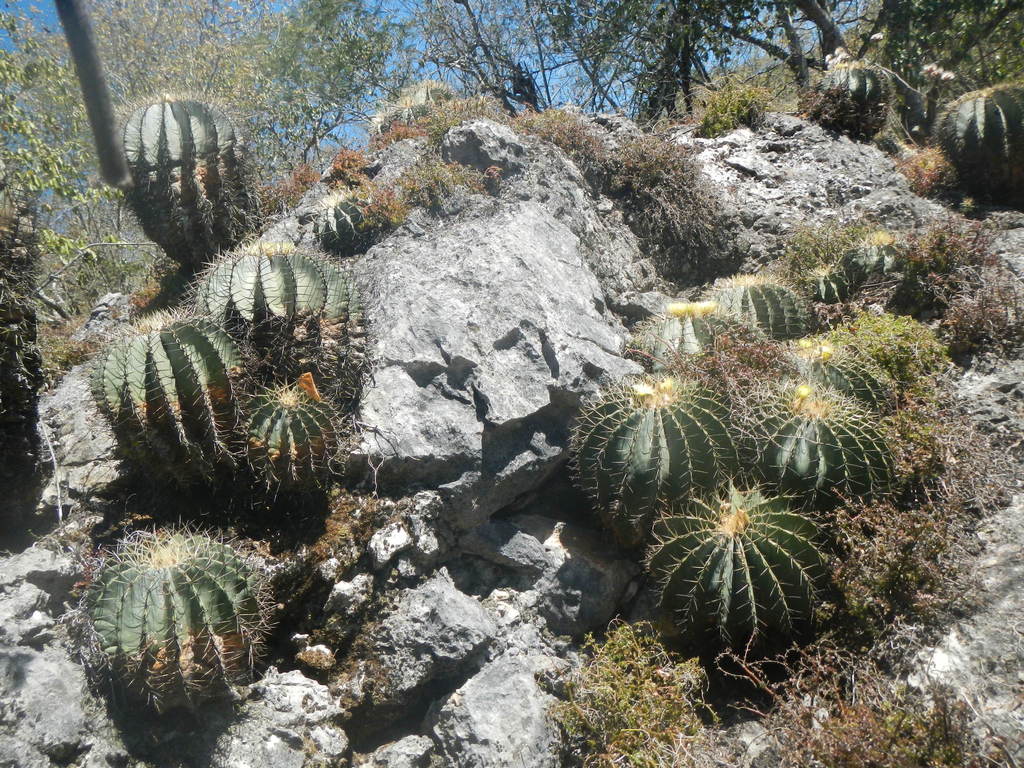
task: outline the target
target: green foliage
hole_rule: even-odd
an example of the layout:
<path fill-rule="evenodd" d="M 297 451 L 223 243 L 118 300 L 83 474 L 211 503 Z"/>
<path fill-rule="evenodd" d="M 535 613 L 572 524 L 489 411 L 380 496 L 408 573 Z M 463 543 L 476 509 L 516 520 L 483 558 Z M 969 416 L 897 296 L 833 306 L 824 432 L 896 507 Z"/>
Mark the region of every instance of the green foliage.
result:
<path fill-rule="evenodd" d="M 247 682 L 266 630 L 268 608 L 261 578 L 232 547 L 191 532 L 137 532 L 123 540 L 88 590 L 84 602 L 100 649 L 107 656 L 113 674 L 129 691 L 162 711 L 178 706 L 191 706 L 224 692 L 228 685 Z"/>
<path fill-rule="evenodd" d="M 771 278 L 760 275 L 741 275 L 717 283 L 704 297 L 708 300 L 717 302 L 720 314 L 761 329 L 770 337 L 781 340 L 793 339 L 805 335 L 811 328 L 812 316 L 805 302 L 794 292 Z"/>
<path fill-rule="evenodd" d="M 751 422 L 751 440 L 755 451 L 757 469 L 764 480 L 786 493 L 793 493 L 805 498 L 831 502 L 841 498 L 854 498 L 870 496 L 886 489 L 892 477 L 893 463 L 890 447 L 876 426 L 877 418 L 853 400 L 829 388 L 801 384 L 780 386 L 758 398 L 752 407 Z"/>
<path fill-rule="evenodd" d="M 887 119 L 891 89 L 887 74 L 877 67 L 862 61 L 840 61 L 832 67 L 816 88 L 806 94 L 804 107 L 810 118 L 826 128 L 844 133 L 854 139 L 867 140 L 879 132 Z"/>
<path fill-rule="evenodd" d="M 256 396 L 249 405 L 247 450 L 250 463 L 269 486 L 307 486 L 319 484 L 327 470 L 337 442 L 330 408 L 307 382 L 306 386 L 285 386 L 265 391 Z"/>
<path fill-rule="evenodd" d="M 938 118 L 935 131 L 942 149 L 955 167 L 962 185 L 974 195 L 999 202 L 1024 204 L 1024 83 L 1007 83 L 966 94 L 948 106 Z"/>
<path fill-rule="evenodd" d="M 168 256 L 190 270 L 200 267 L 222 250 L 234 247 L 256 227 L 258 200 L 252 190 L 244 154 L 232 121 L 219 107 L 192 100 L 165 100 L 138 108 L 128 119 L 123 130 L 124 147 L 134 185 L 125 195 L 147 235 L 161 246 Z"/>
<path fill-rule="evenodd" d="M 62 377 L 72 368 L 86 362 L 98 349 L 98 344 L 90 341 L 73 341 L 70 336 L 81 326 L 77 323 L 41 324 L 39 328 L 38 341 L 42 362 L 42 373 L 45 387 L 49 388 L 57 385 Z"/>
<path fill-rule="evenodd" d="M 793 351 L 798 373 L 804 380 L 835 389 L 842 394 L 855 398 L 871 408 L 878 409 L 885 405 L 892 396 L 887 381 L 887 377 L 878 367 L 849 348 L 837 349 L 817 339 L 801 339 Z"/>
<path fill-rule="evenodd" d="M 702 137 L 713 138 L 727 134 L 742 126 L 757 129 L 763 124 L 766 112 L 772 101 L 772 95 L 767 89 L 747 83 L 736 77 L 729 77 L 715 87 L 704 88 L 699 94 L 697 111 L 699 116 L 697 134 Z"/>
<path fill-rule="evenodd" d="M 699 642 L 714 634 L 735 647 L 747 647 L 753 642 L 786 638 L 813 622 L 818 589 L 826 582 L 826 557 L 821 547 L 823 537 L 812 519 L 791 511 L 786 498 L 767 498 L 757 491 L 741 491 L 731 487 L 728 496 L 709 503 L 696 498 L 673 506 L 655 525 L 656 544 L 649 559 L 649 568 L 660 584 L 662 606 L 671 612 L 686 638 Z"/>
<path fill-rule="evenodd" d="M 158 312 L 141 320 L 131 334 L 116 340 L 98 360 L 93 376 L 93 388 L 98 404 L 114 426 L 124 446 L 137 456 L 184 482 L 210 475 L 218 465 L 233 465 L 233 430 L 238 421 L 238 381 L 243 369 L 243 357 L 227 333 L 210 320 L 182 318 Z"/>
<path fill-rule="evenodd" d="M 644 542 L 660 503 L 711 491 L 738 470 L 738 459 L 731 434 L 728 411 L 712 393 L 692 384 L 683 384 L 668 378 L 612 388 L 580 412 L 574 434 L 574 452 L 580 482 L 592 496 L 606 524 L 625 546 L 636 546 Z"/>
<path fill-rule="evenodd" d="M 946 309 L 952 297 L 966 289 L 973 291 L 979 287 L 979 271 L 983 268 L 1001 264 L 989 251 L 989 237 L 979 224 L 965 225 L 952 220 L 939 222 L 909 236 L 900 264 L 902 280 L 890 301 L 890 306 L 908 314 L 941 313 Z"/>
<path fill-rule="evenodd" d="M 631 345 L 652 370 L 660 371 L 670 366 L 681 355 L 699 354 L 710 349 L 719 333 L 735 327 L 730 321 L 714 314 L 717 308 L 716 302 L 674 302 L 667 306 L 664 316 L 656 317 L 640 325 L 635 329 Z"/>
<path fill-rule="evenodd" d="M 651 625 L 643 622 L 636 624 L 616 622 L 611 626 L 603 644 L 589 636 L 584 646 L 588 659 L 566 682 L 566 700 L 555 705 L 553 715 L 582 753 L 583 765 L 589 768 L 609 768 L 626 765 L 642 768 L 657 768 L 669 764 L 667 758 L 676 751 L 683 753 L 698 741 L 702 727 L 702 716 L 710 714 L 703 700 L 708 678 L 696 658 L 684 662 L 671 654 L 659 641 Z"/>
<path fill-rule="evenodd" d="M 948 351 L 930 328 L 908 317 L 889 314 L 875 314 L 863 312 L 824 335 L 826 341 L 836 349 L 850 348 L 879 367 L 901 392 L 918 392 L 923 388 L 930 392 L 929 381 L 933 375 L 945 370 L 949 363 Z"/>

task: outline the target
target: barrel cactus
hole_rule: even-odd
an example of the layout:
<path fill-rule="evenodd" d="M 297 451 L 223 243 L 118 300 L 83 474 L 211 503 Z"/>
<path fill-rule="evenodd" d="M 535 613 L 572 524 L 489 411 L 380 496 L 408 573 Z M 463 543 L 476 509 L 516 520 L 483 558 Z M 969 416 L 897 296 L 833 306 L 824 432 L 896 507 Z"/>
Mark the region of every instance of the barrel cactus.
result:
<path fill-rule="evenodd" d="M 314 222 L 314 231 L 325 249 L 344 255 L 353 255 L 365 249 L 369 242 L 366 231 L 363 207 L 367 202 L 365 194 L 357 189 L 342 189 L 328 195 L 319 201 Z"/>
<path fill-rule="evenodd" d="M 283 242 L 266 242 L 249 245 L 227 255 L 213 265 L 200 279 L 195 300 L 199 311 L 231 326 L 241 323 L 249 328 L 273 320 L 294 321 L 314 317 L 343 329 L 360 326 L 362 314 L 353 280 L 347 271 L 324 254 L 314 250 L 298 249 L 294 244 Z"/>
<path fill-rule="evenodd" d="M 162 711 L 178 706 L 193 706 L 225 691 L 228 685 L 248 682 L 267 629 L 268 602 L 264 580 L 233 547 L 189 531 L 135 532 L 121 542 L 88 590 L 83 601 L 99 648 L 103 652 L 114 675 L 129 691 Z"/>
<path fill-rule="evenodd" d="M 867 235 L 857 246 L 846 253 L 843 260 L 843 265 L 854 284 L 859 285 L 871 276 L 888 274 L 899 269 L 901 254 L 894 235 L 884 230 L 878 230 Z"/>
<path fill-rule="evenodd" d="M 645 540 L 659 504 L 689 495 L 711 492 L 738 469 L 738 458 L 731 434 L 728 410 L 709 392 L 693 384 L 664 378 L 617 386 L 580 412 L 574 435 L 574 454 L 580 482 L 590 492 L 606 524 L 625 546 L 637 546 Z"/>
<path fill-rule="evenodd" d="M 787 499 L 766 497 L 756 490 L 742 491 L 731 487 L 726 497 L 709 502 L 696 498 L 675 505 L 655 524 L 656 543 L 649 558 L 650 571 L 660 583 L 661 605 L 672 613 L 684 635 L 696 642 L 716 633 L 726 643 L 743 648 L 765 637 L 786 638 L 813 620 L 817 595 L 827 576 L 820 531 L 811 519 L 790 509 Z"/>
<path fill-rule="evenodd" d="M 143 459 L 155 460 L 162 469 L 184 481 L 208 475 L 219 465 L 233 465 L 232 433 L 238 423 L 237 382 L 243 370 L 243 356 L 227 333 L 209 319 L 181 317 L 159 313 L 143 319 L 131 333 L 115 341 L 99 359 L 93 375 L 94 395 L 127 447 Z"/>
<path fill-rule="evenodd" d="M 999 85 L 965 94 L 946 108 L 937 121 L 936 134 L 943 151 L 955 167 L 962 182 L 972 194 L 996 201 L 1014 203 L 1024 202 L 1024 81 Z"/>
<path fill-rule="evenodd" d="M 885 125 L 890 94 L 889 76 L 880 68 L 864 61 L 846 58 L 834 64 L 813 92 L 809 94 L 808 111 L 809 116 L 824 127 L 839 131 L 856 139 L 870 139 Z"/>
<path fill-rule="evenodd" d="M 712 301 L 672 302 L 667 305 L 663 316 L 657 317 L 637 327 L 632 342 L 633 346 L 645 359 L 655 371 L 663 370 L 678 355 L 699 354 L 709 349 L 718 334 L 730 328 L 733 324 L 727 319 L 716 315 L 717 303 Z"/>
<path fill-rule="evenodd" d="M 813 339 L 801 339 L 793 350 L 797 369 L 806 380 L 816 384 L 834 388 L 838 392 L 853 398 L 872 408 L 882 408 L 889 399 L 891 392 L 884 374 L 878 367 L 848 348 L 837 348 L 831 344 Z"/>
<path fill-rule="evenodd" d="M 247 446 L 249 461 L 270 487 L 285 485 L 298 486 L 311 486 L 319 483 L 326 471 L 337 442 L 331 409 L 321 398 L 309 374 L 296 385 L 288 385 L 266 390 L 255 397 L 250 405 Z"/>
<path fill-rule="evenodd" d="M 877 418 L 853 400 L 828 387 L 801 384 L 782 386 L 756 404 L 753 410 L 752 438 L 755 446 L 757 467 L 764 480 L 786 492 L 797 494 L 808 500 L 833 501 L 851 497 L 865 497 L 885 489 L 891 477 L 893 464 L 889 446 L 876 428 Z"/>
<path fill-rule="evenodd" d="M 177 100 L 166 97 L 160 101 L 142 106 L 131 113 L 123 128 L 123 143 L 133 184 L 126 197 L 147 235 L 163 248 L 168 256 L 190 271 L 196 270 L 220 251 L 234 247 L 255 227 L 257 208 L 244 153 L 233 123 L 223 110 L 213 105 L 190 99 Z"/>
<path fill-rule="evenodd" d="M 847 300 L 852 292 L 851 280 L 846 270 L 840 265 L 826 265 L 813 270 L 808 276 L 812 296 L 815 301 L 831 304 L 839 303 Z"/>
<path fill-rule="evenodd" d="M 382 134 L 396 124 L 412 125 L 428 114 L 434 104 L 452 100 L 457 97 L 453 89 L 444 82 L 427 79 L 408 85 L 401 89 L 395 99 L 384 104 L 373 117 L 371 122 L 374 132 Z"/>
<path fill-rule="evenodd" d="M 719 313 L 762 330 L 770 337 L 781 340 L 793 339 L 806 335 L 812 325 L 812 317 L 809 308 L 796 292 L 769 277 L 761 275 L 742 275 L 718 282 L 704 298 L 717 303 Z"/>

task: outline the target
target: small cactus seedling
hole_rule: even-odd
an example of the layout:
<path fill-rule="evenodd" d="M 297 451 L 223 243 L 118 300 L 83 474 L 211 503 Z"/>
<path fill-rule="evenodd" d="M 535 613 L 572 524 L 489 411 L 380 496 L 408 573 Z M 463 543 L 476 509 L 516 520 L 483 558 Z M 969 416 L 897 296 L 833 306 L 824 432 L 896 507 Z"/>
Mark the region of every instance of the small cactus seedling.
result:
<path fill-rule="evenodd" d="M 781 340 L 793 339 L 806 335 L 811 325 L 812 317 L 806 304 L 795 292 L 770 278 L 759 275 L 743 275 L 718 282 L 705 298 L 717 302 L 719 314 L 733 318 L 763 331 L 770 337 Z"/>
<path fill-rule="evenodd" d="M 653 319 L 641 325 L 634 334 L 633 346 L 649 360 L 654 371 L 663 370 L 676 356 L 702 353 L 712 345 L 716 336 L 731 326 L 730 320 L 716 315 L 717 303 L 712 301 L 674 302 L 667 305 L 664 315 Z"/>
<path fill-rule="evenodd" d="M 227 333 L 208 319 L 179 317 L 158 313 L 140 322 L 133 333 L 115 341 L 98 361 L 93 378 L 94 391 L 99 404 L 129 448 L 138 452 L 140 458 L 154 460 L 183 480 L 209 474 L 217 464 L 232 464 L 231 436 L 237 422 L 236 382 L 244 366 L 241 354 Z"/>
<path fill-rule="evenodd" d="M 827 576 L 819 529 L 808 517 L 791 511 L 785 498 L 765 498 L 760 492 L 731 489 L 727 497 L 711 503 L 695 498 L 673 506 L 655 526 L 656 543 L 649 558 L 649 568 L 660 584 L 662 606 L 671 612 L 686 638 L 700 642 L 716 632 L 726 644 L 742 647 L 769 636 L 785 638 L 813 621 L 817 593 Z"/>
<path fill-rule="evenodd" d="M 253 244 L 227 255 L 213 265 L 200 279 L 196 302 L 200 311 L 230 325 L 239 320 L 248 326 L 258 325 L 272 319 L 292 321 L 315 317 L 342 328 L 360 325 L 361 311 L 352 277 L 344 269 L 323 253 L 299 249 L 291 243 L 266 242 Z"/>
<path fill-rule="evenodd" d="M 938 119 L 936 133 L 943 151 L 955 167 L 961 181 L 971 193 L 987 199 L 1012 203 L 1024 202 L 1024 81 L 999 85 L 965 94 L 946 108 Z"/>
<path fill-rule="evenodd" d="M 846 60 L 834 64 L 815 90 L 808 112 L 810 117 L 824 126 L 860 139 L 868 139 L 877 133 L 885 123 L 890 90 L 888 75 L 880 68 L 860 60 Z"/>
<path fill-rule="evenodd" d="M 691 384 L 682 384 L 670 377 L 613 388 L 580 413 L 574 436 L 575 458 L 581 484 L 591 493 L 604 520 L 625 546 L 637 546 L 645 540 L 659 503 L 711 491 L 738 469 L 738 457 L 731 437 L 728 410 L 708 392 Z"/>
<path fill-rule="evenodd" d="M 812 339 L 801 339 L 793 350 L 797 369 L 807 381 L 832 388 L 843 394 L 854 398 L 872 408 L 882 408 L 890 398 L 891 392 L 885 381 L 885 373 L 850 349 L 844 348 L 838 349 L 830 344 Z"/>
<path fill-rule="evenodd" d="M 176 706 L 191 706 L 222 693 L 228 685 L 248 682 L 267 627 L 267 601 L 263 579 L 231 546 L 188 531 L 136 532 L 121 542 L 86 594 L 84 602 L 98 645 L 107 658 L 111 670 L 129 692 L 144 699 L 161 712 Z"/>
<path fill-rule="evenodd" d="M 364 250 L 369 243 L 364 222 L 363 207 L 368 201 L 363 193 L 357 189 L 342 189 L 328 195 L 318 202 L 318 210 L 314 223 L 314 231 L 325 249 L 343 255 L 354 255 Z"/>
<path fill-rule="evenodd" d="M 197 269 L 220 251 L 234 247 L 253 229 L 257 218 L 256 198 L 251 191 L 245 157 L 232 121 L 216 106 L 198 101 L 165 99 L 136 109 L 126 121 L 123 131 L 124 148 L 133 184 L 126 197 L 147 235 L 162 247 L 169 257 L 190 270 Z"/>
<path fill-rule="evenodd" d="M 891 273 L 899 268 L 901 257 L 900 251 L 892 234 L 883 230 L 878 230 L 866 236 L 862 242 L 844 256 L 843 265 L 854 284 L 859 285 L 872 275 L 882 275 Z"/>
<path fill-rule="evenodd" d="M 248 430 L 248 455 L 253 467 L 271 487 L 283 485 L 306 486 L 318 484 L 327 470 L 337 442 L 331 411 L 327 404 L 322 401 L 311 376 L 307 375 L 294 386 L 285 386 L 268 390 L 252 399 Z"/>
<path fill-rule="evenodd" d="M 761 402 L 754 412 L 754 442 L 757 454 L 757 465 L 765 481 L 773 484 L 785 492 L 797 494 L 807 498 L 832 501 L 846 497 L 866 497 L 885 489 L 891 478 L 893 466 L 890 449 L 874 425 L 878 420 L 855 401 L 830 388 L 802 384 L 784 386 Z"/>

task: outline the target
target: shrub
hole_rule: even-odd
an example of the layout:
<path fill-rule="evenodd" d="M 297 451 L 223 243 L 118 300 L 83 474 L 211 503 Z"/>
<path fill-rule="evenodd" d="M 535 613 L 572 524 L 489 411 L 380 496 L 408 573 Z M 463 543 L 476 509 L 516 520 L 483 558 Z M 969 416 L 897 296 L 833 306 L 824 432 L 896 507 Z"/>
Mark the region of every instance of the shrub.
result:
<path fill-rule="evenodd" d="M 483 94 L 463 99 L 456 99 L 439 102 L 432 105 L 426 115 L 418 120 L 416 125 L 424 130 L 429 144 L 438 147 L 449 130 L 469 120 L 478 119 L 486 119 L 501 123 L 507 123 L 510 117 L 495 98 Z"/>
<path fill-rule="evenodd" d="M 911 314 L 926 312 L 943 313 L 954 295 L 969 286 L 973 288 L 980 268 L 999 263 L 989 252 L 989 238 L 978 223 L 964 225 L 954 220 L 934 224 L 923 232 L 912 234 L 908 239 L 903 261 L 903 279 L 890 302 L 891 306 Z"/>
<path fill-rule="evenodd" d="M 1006 351 L 1024 343 L 1024 290 L 1018 277 L 1005 263 L 978 270 L 972 285 L 967 285 L 955 292 L 950 300 L 942 321 L 943 336 L 954 353 L 968 353 L 983 346 L 998 351 Z"/>
<path fill-rule="evenodd" d="M 835 63 L 819 84 L 802 95 L 801 107 L 810 118 L 826 128 L 843 133 L 857 140 L 869 140 L 879 132 L 887 120 L 891 90 L 887 74 L 880 69 L 863 61 L 855 60 L 845 60 Z"/>
<path fill-rule="evenodd" d="M 944 198 L 956 189 L 958 179 L 956 171 L 943 152 L 938 147 L 926 147 L 915 152 L 909 157 L 897 160 L 897 168 L 907 179 L 912 191 L 921 197 L 934 198 Z"/>
<path fill-rule="evenodd" d="M 676 658 L 659 642 L 651 626 L 642 622 L 637 624 L 616 623 L 611 626 L 603 644 L 588 636 L 584 649 L 590 658 L 566 681 L 566 700 L 554 706 L 554 716 L 569 736 L 577 754 L 586 768 L 609 768 L 626 765 L 642 768 L 657 768 L 664 765 L 661 755 L 682 743 L 693 744 L 701 737 L 702 717 L 710 713 L 702 700 L 708 679 L 696 659 L 685 661 Z"/>
<path fill-rule="evenodd" d="M 813 273 L 820 268 L 832 268 L 841 265 L 847 253 L 857 247 L 870 232 L 872 227 L 861 223 L 843 225 L 828 223 L 814 227 L 808 226 L 797 228 L 788 238 L 785 251 L 778 264 L 778 268 L 782 277 L 808 290 L 813 286 Z"/>
<path fill-rule="evenodd" d="M 428 156 L 420 160 L 397 179 L 396 187 L 407 205 L 423 207 L 434 213 L 441 212 L 446 202 L 460 191 L 467 191 L 481 193 L 485 191 L 483 176 L 478 171 L 456 163 L 446 163 L 436 158 Z"/>
<path fill-rule="evenodd" d="M 756 130 L 763 124 L 766 112 L 772 100 L 772 94 L 765 88 L 749 84 L 734 78 L 727 78 L 716 87 L 701 89 L 698 98 L 697 113 L 699 117 L 697 135 L 706 138 L 713 138 L 732 132 L 742 125 Z"/>
<path fill-rule="evenodd" d="M 339 187 L 358 187 L 365 183 L 369 180 L 364 171 L 370 162 L 362 151 L 343 148 L 333 158 L 325 180 L 331 185 Z"/>
<path fill-rule="evenodd" d="M 375 134 L 370 138 L 369 146 L 371 150 L 378 151 L 383 149 L 397 142 L 409 139 L 416 139 L 428 136 L 426 130 L 418 126 L 399 123 L 395 123 L 388 129 L 382 133 Z"/>
<path fill-rule="evenodd" d="M 298 204 L 305 193 L 316 183 L 320 180 L 320 173 L 309 164 L 303 163 L 294 168 L 287 176 L 275 183 L 261 186 L 259 192 L 261 209 L 269 213 L 279 213 L 292 208 Z"/>
<path fill-rule="evenodd" d="M 42 359 L 42 371 L 45 388 L 54 387 L 70 369 L 87 361 L 98 348 L 97 342 L 85 341 L 79 342 L 71 339 L 71 335 L 81 327 L 81 322 L 68 321 L 63 323 L 53 324 L 40 324 L 38 331 L 38 344 Z"/>
<path fill-rule="evenodd" d="M 900 392 L 910 393 L 931 392 L 930 382 L 933 375 L 942 371 L 949 365 L 948 350 L 931 329 L 909 317 L 862 312 L 825 335 L 826 342 L 840 349 L 848 346 L 878 365 Z"/>
<path fill-rule="evenodd" d="M 622 143 L 610 158 L 607 190 L 610 195 L 621 200 L 625 208 L 627 223 L 653 247 L 655 259 L 663 274 L 671 279 L 692 278 L 699 275 L 702 280 L 708 279 L 708 256 L 713 255 L 717 241 L 716 228 L 720 213 L 720 203 L 702 172 L 701 165 L 692 148 L 684 147 L 658 136 L 645 136 Z"/>
<path fill-rule="evenodd" d="M 600 180 L 606 168 L 608 159 L 608 150 L 600 139 L 589 130 L 585 121 L 578 113 L 561 109 L 549 109 L 541 112 L 527 111 L 518 116 L 512 125 L 518 132 L 535 136 L 560 148 L 577 166 L 587 179 L 593 183 Z"/>
<path fill-rule="evenodd" d="M 362 224 L 365 229 L 366 234 L 376 241 L 405 222 L 409 212 L 409 208 L 406 202 L 393 190 L 376 187 L 371 187 L 370 200 L 362 209 L 363 220 Z"/>

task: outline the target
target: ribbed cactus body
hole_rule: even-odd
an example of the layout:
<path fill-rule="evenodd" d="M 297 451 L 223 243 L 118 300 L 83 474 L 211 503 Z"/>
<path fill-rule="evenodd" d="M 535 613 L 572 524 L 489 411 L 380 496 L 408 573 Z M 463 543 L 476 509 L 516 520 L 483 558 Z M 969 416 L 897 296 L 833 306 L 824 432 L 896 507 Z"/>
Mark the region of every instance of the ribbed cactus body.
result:
<path fill-rule="evenodd" d="M 877 133 L 885 123 L 888 102 L 891 90 L 887 73 L 875 66 L 863 61 L 853 60 L 835 64 L 818 85 L 813 94 L 808 112 L 810 117 L 826 127 L 842 132 L 855 138 L 866 139 Z"/>
<path fill-rule="evenodd" d="M 725 642 L 741 648 L 763 636 L 788 636 L 813 620 L 817 593 L 826 578 L 825 559 L 817 526 L 808 518 L 790 510 L 785 499 L 766 498 L 756 491 L 745 492 L 732 489 L 728 497 L 709 504 L 697 498 L 674 506 L 655 526 L 656 543 L 649 559 L 650 570 L 660 584 L 662 606 L 671 612 L 683 634 L 696 642 L 716 633 Z"/>
<path fill-rule="evenodd" d="M 807 499 L 834 500 L 846 497 L 866 497 L 884 489 L 890 481 L 893 467 L 890 449 L 875 426 L 878 419 L 855 401 L 826 387 L 801 385 L 783 387 L 755 408 L 753 438 L 756 448 L 758 468 L 764 480 L 787 492 Z"/>
<path fill-rule="evenodd" d="M 709 349 L 718 335 L 733 326 L 730 321 L 715 314 L 717 307 L 716 302 L 676 302 L 668 305 L 664 315 L 648 321 L 637 328 L 632 341 L 633 347 L 643 355 L 654 371 L 661 371 L 680 355 L 699 354 Z"/>
<path fill-rule="evenodd" d="M 887 96 L 887 85 L 885 75 L 881 70 L 874 66 L 861 61 L 853 61 L 835 65 L 825 76 L 820 84 L 821 90 L 841 90 L 854 102 L 868 108 L 882 102 Z"/>
<path fill-rule="evenodd" d="M 853 291 L 850 279 L 846 271 L 840 266 L 827 266 L 819 269 L 810 275 L 810 283 L 813 300 L 829 304 L 839 303 L 847 300 Z"/>
<path fill-rule="evenodd" d="M 314 231 L 324 248 L 340 255 L 352 255 L 362 252 L 370 244 L 364 225 L 363 205 L 367 202 L 364 196 L 357 190 L 348 189 L 336 192 L 323 198 L 318 205 L 318 210 L 314 223 Z"/>
<path fill-rule="evenodd" d="M 330 408 L 319 397 L 309 378 L 305 387 L 287 386 L 267 391 L 253 399 L 248 426 L 248 457 L 254 468 L 270 486 L 285 485 L 307 486 L 317 484 L 326 472 L 337 441 Z"/>
<path fill-rule="evenodd" d="M 967 93 L 946 108 L 937 120 L 936 133 L 943 151 L 956 168 L 960 180 L 972 193 L 985 198 L 1009 202 L 1024 201 L 1024 82 L 1005 84 Z"/>
<path fill-rule="evenodd" d="M 192 271 L 221 251 L 233 247 L 253 229 L 257 213 L 256 199 L 249 183 L 245 159 L 233 124 L 224 112 L 215 106 L 198 101 L 165 99 L 136 109 L 127 120 L 123 132 L 124 147 L 134 184 L 126 196 L 146 234 L 163 248 L 170 257 Z"/>
<path fill-rule="evenodd" d="M 870 234 L 856 247 L 844 255 L 843 266 L 853 283 L 859 285 L 872 275 L 882 275 L 891 273 L 899 268 L 901 254 L 894 237 L 883 229 Z"/>
<path fill-rule="evenodd" d="M 261 579 L 238 553 L 227 545 L 196 534 L 184 532 L 136 533 L 121 543 L 114 557 L 105 565 L 86 594 L 85 605 L 99 645 L 109 661 L 111 670 L 129 691 L 149 701 L 159 711 L 181 705 L 192 705 L 223 692 L 227 685 L 248 682 L 265 630 L 265 601 Z"/>
<path fill-rule="evenodd" d="M 692 385 L 678 383 L 671 378 L 614 388 L 580 413 L 574 435 L 575 458 L 580 482 L 592 495 L 605 522 L 624 545 L 635 546 L 644 542 L 657 508 L 661 502 L 709 492 L 738 470 L 738 458 L 730 431 L 728 410 L 710 393 Z"/>
<path fill-rule="evenodd" d="M 892 395 L 882 371 L 849 349 L 837 349 L 829 344 L 805 338 L 793 349 L 797 370 L 806 381 L 828 387 L 855 399 L 872 408 L 882 408 Z"/>
<path fill-rule="evenodd" d="M 354 283 L 347 271 L 323 253 L 296 249 L 291 243 L 258 243 L 227 255 L 211 267 L 200 279 L 196 300 L 198 310 L 228 324 L 240 320 L 251 327 L 272 319 L 291 321 L 314 317 L 342 327 L 360 325 L 362 315 Z"/>
<path fill-rule="evenodd" d="M 768 278 L 756 275 L 747 275 L 721 281 L 710 290 L 705 298 L 718 304 L 718 313 L 760 329 L 773 338 L 781 340 L 793 339 L 806 335 L 812 325 L 812 317 L 808 306 L 794 291 Z"/>
<path fill-rule="evenodd" d="M 158 316 L 147 320 L 137 332 L 114 341 L 98 362 L 92 379 L 98 402 L 128 446 L 141 451 L 142 457 L 159 462 L 165 470 L 184 479 L 208 474 L 219 464 L 232 463 L 232 433 L 237 423 L 236 381 L 243 368 L 242 355 L 226 332 L 209 320 Z"/>

